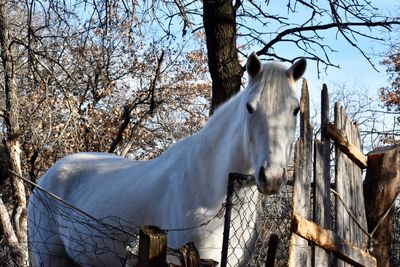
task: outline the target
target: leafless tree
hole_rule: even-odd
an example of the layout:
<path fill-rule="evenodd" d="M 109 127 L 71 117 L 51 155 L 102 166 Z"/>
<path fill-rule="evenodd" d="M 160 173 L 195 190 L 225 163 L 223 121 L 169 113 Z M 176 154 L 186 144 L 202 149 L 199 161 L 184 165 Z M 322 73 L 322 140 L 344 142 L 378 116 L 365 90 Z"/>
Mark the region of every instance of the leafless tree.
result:
<path fill-rule="evenodd" d="M 195 1 L 165 2 L 172 7 L 169 18 L 181 20 L 183 25 L 183 33 L 187 32 L 188 24 L 195 31 L 204 27 L 206 34 L 209 62 L 209 68 L 213 82 L 213 109 L 239 90 L 244 69 L 239 67 L 238 54 L 244 55 L 248 49 L 257 50 L 257 54 L 266 58 L 292 62 L 297 59 L 280 53 L 280 46 L 288 47 L 302 56 L 317 62 L 318 71 L 322 71 L 329 67 L 338 67 L 338 63 L 331 61 L 332 54 L 336 52 L 335 45 L 327 35 L 343 39 L 353 48 L 355 53 L 360 53 L 371 66 L 375 68 L 369 52 L 362 44 L 362 42 L 386 41 L 383 36 L 400 23 L 399 18 L 391 16 L 376 8 L 371 1 L 356 1 L 350 0 L 305 1 L 301 0 L 276 2 L 266 1 L 216 0 L 218 1 L 204 1 L 202 6 Z"/>

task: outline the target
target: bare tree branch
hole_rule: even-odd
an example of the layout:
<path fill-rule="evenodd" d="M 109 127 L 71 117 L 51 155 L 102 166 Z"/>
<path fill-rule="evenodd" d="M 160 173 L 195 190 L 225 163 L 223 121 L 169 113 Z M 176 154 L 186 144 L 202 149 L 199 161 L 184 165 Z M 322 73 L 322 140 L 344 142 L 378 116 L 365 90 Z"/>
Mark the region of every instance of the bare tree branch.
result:
<path fill-rule="evenodd" d="M 184 26 L 182 30 L 182 35 L 185 35 L 187 31 L 186 28 L 190 28 L 192 24 L 192 23 L 189 19 L 187 15 L 186 9 L 184 5 L 181 1 L 182 0 L 174 0 L 174 2 L 178 8 L 180 15 L 181 16 L 184 23 Z"/>
<path fill-rule="evenodd" d="M 301 27 L 296 27 L 285 30 L 279 33 L 275 38 L 270 41 L 261 49 L 257 51 L 257 55 L 267 55 L 268 51 L 276 44 L 284 39 L 284 37 L 297 33 L 308 32 L 315 32 L 329 29 L 336 28 L 340 31 L 345 28 L 356 27 L 384 27 L 388 29 L 395 25 L 400 25 L 400 20 L 390 20 L 392 21 L 384 20 L 386 21 L 366 22 L 356 22 L 336 23 L 332 23 L 320 25 Z M 360 51 L 362 51 L 355 43 L 348 39 L 348 36 L 344 35 L 346 39 L 351 45 L 355 47 Z M 370 62 L 372 66 L 374 66 L 370 60 L 370 58 L 363 52 L 362 52 L 363 56 Z"/>
<path fill-rule="evenodd" d="M 121 142 L 123 138 L 123 134 L 128 127 L 131 119 L 131 114 L 134 109 L 140 105 L 145 104 L 149 105 L 148 111 L 146 111 L 146 115 L 142 116 L 139 121 L 136 125 L 147 117 L 147 113 L 148 114 L 152 115 L 157 106 L 155 102 L 155 91 L 157 82 L 160 78 L 161 66 L 164 60 L 164 55 L 165 53 L 163 49 L 157 61 L 157 65 L 154 77 L 151 83 L 149 88 L 148 93 L 144 98 L 138 100 L 136 99 L 134 104 L 128 104 L 124 106 L 124 110 L 121 117 L 122 121 L 119 127 L 118 132 L 116 136 L 110 146 L 108 150 L 109 153 L 113 153 L 117 147 L 117 145 Z M 131 138 L 133 138 L 132 135 L 131 133 Z"/>

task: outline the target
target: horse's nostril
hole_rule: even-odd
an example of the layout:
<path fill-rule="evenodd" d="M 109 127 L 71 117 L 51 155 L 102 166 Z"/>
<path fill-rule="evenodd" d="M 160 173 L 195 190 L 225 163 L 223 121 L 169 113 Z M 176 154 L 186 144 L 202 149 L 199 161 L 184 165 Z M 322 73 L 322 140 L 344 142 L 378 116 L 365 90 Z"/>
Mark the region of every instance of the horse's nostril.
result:
<path fill-rule="evenodd" d="M 265 168 L 263 167 L 261 167 L 259 171 L 259 178 L 260 182 L 264 183 L 268 182 L 266 181 Z"/>

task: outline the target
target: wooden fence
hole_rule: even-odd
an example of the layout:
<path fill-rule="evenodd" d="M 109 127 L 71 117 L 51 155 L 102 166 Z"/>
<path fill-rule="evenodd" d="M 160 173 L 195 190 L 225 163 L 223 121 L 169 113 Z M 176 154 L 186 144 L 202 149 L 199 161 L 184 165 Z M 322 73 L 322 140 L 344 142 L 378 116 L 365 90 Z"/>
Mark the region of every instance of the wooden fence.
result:
<path fill-rule="evenodd" d="M 167 235 L 164 231 L 155 226 L 143 226 L 139 232 L 139 238 L 138 251 L 132 251 L 128 252 L 128 256 L 124 265 L 124 267 L 165 267 L 169 266 L 190 267 L 213 267 L 217 265 L 217 261 L 200 259 L 199 253 L 192 242 L 182 246 L 178 251 L 168 251 L 167 244 Z M 179 265 L 170 263 L 167 263 L 167 257 L 175 257 L 175 261 L 179 262 Z"/>
<path fill-rule="evenodd" d="M 344 108 L 337 102 L 334 108 L 334 122 L 329 124 L 329 102 L 327 88 L 324 84 L 321 95 L 321 140 L 313 140 L 313 128 L 310 122 L 308 88 L 305 79 L 302 87 L 300 136 L 295 146 L 293 193 L 293 232 L 290 243 L 289 266 L 389 266 L 390 233 L 388 229 L 393 225 L 394 202 L 400 191 L 400 147 L 393 147 L 369 153 L 368 158 L 361 152 L 361 146 L 358 125 L 349 119 Z M 335 165 L 334 174 L 334 181 L 331 181 L 331 170 L 330 166 L 331 158 L 330 144 L 332 139 L 335 145 L 334 161 Z M 385 157 L 398 164 L 390 166 L 381 159 Z M 362 170 L 368 167 L 367 176 L 363 186 Z M 384 175 L 380 170 L 385 167 Z M 363 193 L 364 186 L 368 194 Z M 367 210 L 364 203 L 368 203 Z M 386 188 L 391 185 L 393 189 Z M 334 212 L 330 211 L 334 206 Z"/>

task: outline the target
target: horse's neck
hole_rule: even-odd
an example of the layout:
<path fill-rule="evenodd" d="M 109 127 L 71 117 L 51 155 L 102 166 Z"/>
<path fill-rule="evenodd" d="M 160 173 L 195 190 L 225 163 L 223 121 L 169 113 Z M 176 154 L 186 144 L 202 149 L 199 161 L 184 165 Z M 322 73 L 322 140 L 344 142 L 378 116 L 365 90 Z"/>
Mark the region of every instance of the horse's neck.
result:
<path fill-rule="evenodd" d="M 186 178 L 196 190 L 203 189 L 211 201 L 218 201 L 226 192 L 228 176 L 229 172 L 234 172 L 249 173 L 251 166 L 249 159 L 248 152 L 244 144 L 244 124 L 241 112 L 237 112 L 239 99 L 235 99 L 236 103 L 231 103 L 227 106 L 223 106 L 221 110 L 217 111 L 202 130 L 194 135 L 179 142 L 168 151 L 165 156 L 170 158 L 175 164 L 179 164 L 180 171 L 191 176 Z"/>
<path fill-rule="evenodd" d="M 198 142 L 199 148 L 199 157 L 208 158 L 207 161 L 213 161 L 206 167 L 215 168 L 216 173 L 223 170 L 226 174 L 232 172 L 249 173 L 251 164 L 248 148 L 245 144 L 244 128 L 245 128 L 244 120 L 239 116 L 243 116 L 242 113 L 233 111 L 232 109 L 238 109 L 237 105 L 230 105 L 215 115 L 201 132 L 198 132 L 202 139 Z"/>

